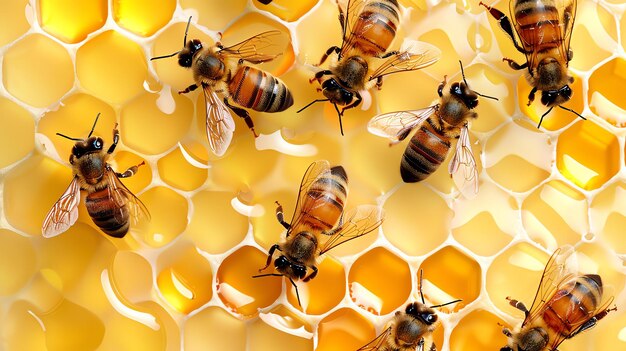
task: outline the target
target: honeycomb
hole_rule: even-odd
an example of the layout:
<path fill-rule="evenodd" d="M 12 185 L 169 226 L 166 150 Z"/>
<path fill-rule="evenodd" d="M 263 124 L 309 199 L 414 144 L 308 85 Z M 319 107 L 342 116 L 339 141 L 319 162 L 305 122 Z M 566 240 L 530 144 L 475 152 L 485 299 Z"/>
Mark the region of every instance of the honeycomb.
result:
<path fill-rule="evenodd" d="M 371 107 L 349 111 L 343 121 L 346 136 L 340 137 L 336 113 L 330 104 L 317 104 L 296 115 L 296 109 L 321 96 L 307 81 L 314 73 L 311 67 L 328 47 L 340 44 L 341 34 L 334 0 L 276 0 L 267 6 L 255 0 L 162 0 L 157 3 L 145 0 L 14 0 L 2 2 L 0 113 L 0 350 L 355 350 L 376 336 L 395 312 L 419 297 L 416 284 L 419 270 L 424 269 L 424 294 L 432 305 L 460 298 L 464 302 L 441 309 L 442 324 L 433 337 L 441 351 L 497 350 L 507 343 L 499 325 L 514 326 L 523 316 L 504 300 L 508 295 L 530 304 L 549 254 L 561 245 L 575 245 L 582 272 L 600 274 L 619 307 L 593 329 L 561 344 L 560 351 L 626 349 L 626 208 L 625 153 L 626 101 L 620 92 L 626 82 L 626 18 L 623 0 L 580 0 L 571 44 L 575 54 L 569 68 L 575 77 L 574 96 L 566 106 L 584 114 L 586 121 L 557 108 L 544 121 L 541 131 L 535 127 L 545 109 L 537 103 L 527 108 L 528 83 L 500 60 L 504 57 L 522 58 L 492 18 L 476 2 L 400 0 L 404 13 L 393 49 L 406 37 L 436 44 L 443 52 L 440 62 L 423 70 L 388 76 L 382 90 L 371 93 Z M 182 97 L 175 93 L 192 83 L 192 76 L 172 59 L 151 62 L 148 58 L 178 51 L 188 17 L 193 16 L 189 36 L 211 44 L 220 39 L 227 44 L 272 28 L 289 34 L 291 42 L 279 58 L 262 66 L 290 86 L 296 106 L 278 114 L 252 113 L 260 137 L 255 140 L 239 118 L 231 147 L 222 159 L 210 154 L 204 131 L 203 99 L 197 92 Z M 277 199 L 291 217 L 301 178 L 308 164 L 321 158 L 344 166 L 350 179 L 349 205 L 380 204 L 388 215 L 380 230 L 333 250 L 320 262 L 318 278 L 299 286 L 303 306 L 299 306 L 291 284 L 279 278 L 251 278 L 265 262 L 268 249 L 281 238 L 283 229 L 273 216 Z M 366 122 L 377 113 L 430 106 L 443 75 L 459 81 L 458 59 L 463 62 L 470 87 L 499 101 L 481 99 L 471 131 L 475 156 L 479 154 L 480 192 L 472 199 L 460 196 L 443 166 L 422 184 L 402 184 L 398 170 L 403 146 L 388 148 L 387 141 L 367 133 Z M 44 216 L 72 179 L 67 161 L 73 143 L 54 134 L 87 135 L 97 112 L 102 114 L 94 133 L 110 144 L 113 125 L 119 122 L 121 140 L 112 161 L 118 171 L 146 161 L 136 175 L 123 181 L 149 208 L 153 220 L 134 226 L 122 240 L 106 236 L 95 226 L 81 203 L 78 222 L 64 234 L 45 240 L 40 233 Z M 496 1 L 493 5 L 508 14 L 508 1 Z"/>

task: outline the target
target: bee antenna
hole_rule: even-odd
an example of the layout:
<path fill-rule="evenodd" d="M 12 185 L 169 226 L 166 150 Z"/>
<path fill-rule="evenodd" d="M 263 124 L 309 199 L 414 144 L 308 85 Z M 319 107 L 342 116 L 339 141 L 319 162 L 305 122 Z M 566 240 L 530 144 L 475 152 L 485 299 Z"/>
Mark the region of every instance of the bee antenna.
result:
<path fill-rule="evenodd" d="M 254 278 L 264 277 L 271 276 L 284 276 L 283 274 L 273 273 L 269 273 L 267 274 L 255 275 L 251 277 Z"/>
<path fill-rule="evenodd" d="M 572 113 L 573 113 L 579 117 L 584 120 L 586 120 L 586 118 L 577 112 L 569 108 L 559 105 L 557 106 L 560 107 L 560 108 L 568 111 Z"/>
<path fill-rule="evenodd" d="M 297 285 L 295 283 L 291 277 L 289 277 L 289 279 L 295 290 L 299 306 L 302 307 L 302 306 L 301 302 Z"/>
<path fill-rule="evenodd" d="M 476 91 L 472 91 L 476 94 L 484 98 L 492 99 L 498 101 L 499 99 L 495 97 L 482 94 Z"/>
<path fill-rule="evenodd" d="M 91 130 L 88 136 L 88 138 L 91 137 L 92 134 L 94 130 L 99 118 L 101 114 L 100 111 L 97 115 Z"/>
<path fill-rule="evenodd" d="M 317 99 L 315 100 L 314 100 L 296 112 L 297 113 L 299 113 L 309 107 L 315 103 L 320 102 L 325 102 L 331 100 L 329 99 Z"/>
<path fill-rule="evenodd" d="M 73 138 L 60 133 L 56 133 L 56 135 L 60 136 L 73 141 L 84 141 L 84 139 L 78 138 Z"/>
<path fill-rule="evenodd" d="M 190 22 L 192 18 L 192 16 L 190 16 L 187 23 L 185 32 L 183 44 L 183 48 L 185 47 L 187 39 L 188 31 L 188 30 L 190 26 Z M 151 58 L 150 61 L 166 58 L 172 57 L 180 53 L 182 51 L 178 51 L 171 54 Z"/>
<path fill-rule="evenodd" d="M 188 20 L 185 32 L 184 38 L 183 47 L 185 47 L 187 39 L 188 30 L 190 26 L 190 22 L 192 18 L 192 16 L 190 16 Z"/>
<path fill-rule="evenodd" d="M 540 127 L 545 116 L 551 112 L 553 108 L 554 107 L 550 107 L 544 114 L 543 113 L 538 124 L 537 128 L 541 128 Z M 572 111 L 572 112 L 576 113 L 573 111 Z"/>
<path fill-rule="evenodd" d="M 168 58 L 176 55 L 180 53 L 180 51 L 178 51 L 171 54 L 162 56 L 160 56 L 151 58 L 150 61 L 166 58 Z"/>
<path fill-rule="evenodd" d="M 466 77 L 465 77 L 463 65 L 461 60 L 459 60 L 460 67 L 463 79 L 463 80 L 468 87 L 469 85 L 466 80 Z"/>
<path fill-rule="evenodd" d="M 344 135 L 342 121 L 342 112 L 340 112 L 338 107 L 336 103 L 333 104 L 338 114 L 339 121 L 340 127 L 340 131 L 342 136 Z"/>
<path fill-rule="evenodd" d="M 456 299 L 458 300 L 454 300 L 443 304 L 430 306 L 430 308 L 437 308 L 441 307 L 455 303 L 460 302 L 463 300 L 461 299 Z"/>
<path fill-rule="evenodd" d="M 418 290 L 421 298 L 422 304 L 425 304 L 425 302 L 422 290 L 423 271 L 421 268 L 419 272 L 418 283 Z"/>

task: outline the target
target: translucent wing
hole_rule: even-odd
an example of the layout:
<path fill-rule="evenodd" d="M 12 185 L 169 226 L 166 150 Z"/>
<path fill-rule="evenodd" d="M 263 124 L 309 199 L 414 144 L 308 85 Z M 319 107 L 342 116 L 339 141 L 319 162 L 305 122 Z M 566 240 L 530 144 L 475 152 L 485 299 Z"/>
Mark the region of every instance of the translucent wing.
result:
<path fill-rule="evenodd" d="M 354 32 L 354 28 L 363 7 L 373 0 L 349 0 L 347 5 L 342 24 L 343 34 L 343 39 L 340 53 L 340 57 L 347 55 L 354 47 L 357 38 L 365 31 L 369 30 L 370 26 L 365 26 L 360 29 L 359 32 Z"/>
<path fill-rule="evenodd" d="M 395 144 L 405 139 L 412 130 L 420 125 L 437 111 L 439 107 L 438 104 L 423 109 L 411 111 L 403 111 L 387 113 L 379 115 L 371 119 L 368 124 L 368 131 L 375 135 L 389 138 L 391 144 Z"/>
<path fill-rule="evenodd" d="M 389 327 L 374 339 L 367 344 L 357 350 L 358 351 L 375 351 L 380 350 L 383 346 L 387 345 L 387 340 L 391 333 L 392 328 L 390 327 Z"/>
<path fill-rule="evenodd" d="M 78 207 L 80 200 L 80 186 L 78 181 L 78 177 L 75 176 L 66 190 L 53 206 L 46 216 L 42 226 L 42 235 L 47 238 L 56 236 L 62 233 L 71 227 L 78 220 Z"/>
<path fill-rule="evenodd" d="M 372 75 L 369 80 L 375 80 L 386 75 L 399 72 L 418 70 L 431 65 L 438 61 L 441 56 L 441 51 L 436 47 L 428 43 L 416 41 L 409 41 L 409 44 L 399 52 L 391 56 L 381 65 L 380 65 Z"/>
<path fill-rule="evenodd" d="M 468 198 L 470 198 L 476 195 L 478 191 L 478 167 L 472 151 L 468 128 L 467 123 L 462 129 L 456 145 L 456 149 L 452 159 L 449 164 L 449 172 L 460 192 Z"/>
<path fill-rule="evenodd" d="M 561 20 L 563 24 L 563 44 L 560 49 L 561 51 L 561 55 L 568 58 L 567 62 L 569 62 L 569 52 L 570 48 L 571 38 L 573 30 L 577 8 L 577 0 L 557 0 L 556 2 L 559 6 L 560 10 L 562 11 L 561 16 Z"/>
<path fill-rule="evenodd" d="M 288 36 L 282 32 L 277 30 L 273 30 L 260 33 L 232 46 L 223 48 L 218 52 L 235 56 L 246 61 L 256 64 L 273 60 L 275 58 L 283 53 L 289 40 Z"/>
<path fill-rule="evenodd" d="M 306 170 L 300 185 L 297 201 L 291 223 L 291 228 L 287 233 L 287 238 L 293 229 L 297 227 L 304 213 L 311 209 L 304 209 L 303 206 L 305 202 L 305 198 L 312 184 L 323 175 L 330 172 L 330 165 L 328 161 L 324 160 L 313 162 Z M 331 185 L 328 184 L 329 190 Z"/>
<path fill-rule="evenodd" d="M 371 205 L 362 205 L 346 213 L 345 213 L 338 227 L 329 233 L 323 233 L 329 235 L 328 239 L 322 245 L 320 251 L 320 256 L 332 249 L 346 242 L 362 236 L 378 228 L 383 223 L 383 210 L 377 206 Z"/>
<path fill-rule="evenodd" d="M 133 224 L 137 224 L 141 218 L 145 218 L 149 220 L 151 217 L 148 210 L 141 200 L 134 195 L 120 180 L 110 166 L 107 166 L 105 176 L 108 177 L 108 187 L 109 197 L 113 200 L 116 205 L 116 212 L 114 215 L 117 220 L 121 221 L 124 217 L 124 206 L 128 205 L 129 214 Z"/>
<path fill-rule="evenodd" d="M 226 151 L 231 142 L 235 127 L 235 124 L 232 115 L 221 99 L 217 95 L 208 85 L 203 87 L 205 101 L 206 115 L 206 133 L 209 144 L 213 152 L 218 156 L 222 156 Z"/>

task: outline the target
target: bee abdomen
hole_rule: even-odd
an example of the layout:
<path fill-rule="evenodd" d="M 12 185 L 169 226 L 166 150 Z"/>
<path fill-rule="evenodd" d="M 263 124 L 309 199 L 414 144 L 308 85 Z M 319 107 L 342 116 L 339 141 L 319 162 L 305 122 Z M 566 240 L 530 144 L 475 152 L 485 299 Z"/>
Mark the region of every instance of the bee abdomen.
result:
<path fill-rule="evenodd" d="M 129 212 L 127 206 L 120 206 L 109 196 L 109 192 L 107 188 L 88 194 L 85 200 L 85 204 L 89 214 L 94 222 L 102 231 L 111 236 L 118 238 L 123 237 L 127 232 L 129 228 Z"/>
<path fill-rule="evenodd" d="M 323 176 L 319 177 L 310 187 L 307 193 L 308 199 L 307 204 L 304 205 L 305 216 L 304 220 L 310 227 L 324 231 L 332 229 L 339 219 L 342 213 L 347 196 L 347 174 L 342 166 L 336 166 L 331 168 L 329 172 Z"/>
<path fill-rule="evenodd" d="M 440 165 L 445 159 L 450 148 L 450 142 L 446 137 L 440 134 L 428 123 L 424 123 L 416 132 L 410 141 L 402 157 L 400 170 L 403 181 L 409 183 L 418 182 L 423 180 L 438 169 Z"/>
<path fill-rule="evenodd" d="M 352 32 L 355 36 L 356 42 L 356 46 L 365 53 L 376 56 L 385 53 L 394 38 L 399 21 L 399 6 L 397 0 L 381 0 L 371 2 L 364 7 L 358 19 Z"/>
<path fill-rule="evenodd" d="M 515 6 L 515 17 L 520 26 L 520 35 L 527 49 L 533 49 L 540 52 L 554 48 L 562 44 L 562 37 L 559 32 L 559 14 L 554 2 L 549 0 L 540 1 L 543 6 L 536 6 L 536 1 L 518 0 Z M 532 43 L 532 48 L 528 47 L 527 43 Z"/>
<path fill-rule="evenodd" d="M 239 68 L 229 83 L 229 90 L 232 98 L 240 105 L 257 111 L 266 112 L 278 112 L 283 111 L 293 105 L 293 98 L 287 87 L 282 81 L 270 74 L 255 68 L 247 66 L 239 66 Z"/>

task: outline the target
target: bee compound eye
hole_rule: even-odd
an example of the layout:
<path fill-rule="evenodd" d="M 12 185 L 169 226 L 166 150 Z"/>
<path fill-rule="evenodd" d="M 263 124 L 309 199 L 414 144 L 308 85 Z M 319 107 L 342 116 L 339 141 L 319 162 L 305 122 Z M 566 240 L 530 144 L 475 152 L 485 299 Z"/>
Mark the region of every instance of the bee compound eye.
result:
<path fill-rule="evenodd" d="M 408 314 L 415 314 L 417 313 L 417 309 L 414 303 L 408 304 L 405 310 L 405 313 Z"/>
<path fill-rule="evenodd" d="M 277 269 L 283 269 L 289 265 L 289 262 L 285 256 L 280 256 L 275 260 L 274 264 Z"/>
<path fill-rule="evenodd" d="M 306 273 L 306 267 L 305 267 L 301 265 L 293 265 L 292 267 L 293 271 L 298 278 L 301 279 L 305 277 Z"/>

